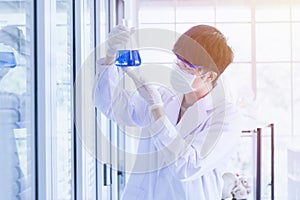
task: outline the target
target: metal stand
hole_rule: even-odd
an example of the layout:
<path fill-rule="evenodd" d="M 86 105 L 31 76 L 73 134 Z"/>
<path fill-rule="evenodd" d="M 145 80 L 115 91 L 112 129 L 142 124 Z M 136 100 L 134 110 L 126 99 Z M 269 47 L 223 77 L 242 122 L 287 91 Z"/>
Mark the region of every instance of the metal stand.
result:
<path fill-rule="evenodd" d="M 260 128 L 255 129 L 257 130 L 248 130 L 242 131 L 242 133 L 248 133 L 256 134 L 256 159 L 256 189 L 255 187 L 256 195 L 256 200 L 260 200 L 261 198 L 261 154 L 262 148 L 261 150 L 262 138 L 262 129 Z M 271 131 L 271 176 L 271 180 L 270 184 L 271 188 L 271 200 L 274 200 L 274 124 L 270 124 L 266 127 L 270 127 Z"/>

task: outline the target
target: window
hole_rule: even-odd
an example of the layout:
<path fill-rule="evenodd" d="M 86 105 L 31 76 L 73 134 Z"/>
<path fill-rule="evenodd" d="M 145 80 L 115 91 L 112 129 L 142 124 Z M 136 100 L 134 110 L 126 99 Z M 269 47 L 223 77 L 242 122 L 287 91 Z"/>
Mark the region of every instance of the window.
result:
<path fill-rule="evenodd" d="M 53 102 L 55 110 L 55 116 L 56 122 L 52 125 L 56 125 L 56 129 L 53 133 L 52 151 L 53 175 L 52 173 L 53 185 L 53 199 L 66 200 L 72 199 L 72 182 L 74 178 L 72 175 L 72 144 L 73 132 L 72 119 L 73 111 L 72 107 L 73 103 L 72 99 L 73 89 L 73 74 L 74 72 L 72 63 L 73 61 L 72 41 L 73 37 L 72 28 L 72 2 L 65 0 L 56 0 L 56 14 L 55 37 L 54 52 L 55 66 L 54 70 L 56 75 L 54 79 L 56 83 L 55 87 L 56 89 L 56 101 Z"/>
<path fill-rule="evenodd" d="M 30 42 L 33 38 L 34 29 L 33 28 L 33 1 L 27 0 L 19 0 L 15 1 L 0 1 L 0 131 L 1 129 L 0 138 L 0 189 L 1 199 L 34 199 L 35 193 L 35 129 L 35 89 L 35 78 L 34 74 L 35 70 L 34 59 L 33 55 L 34 51 L 33 46 Z"/>

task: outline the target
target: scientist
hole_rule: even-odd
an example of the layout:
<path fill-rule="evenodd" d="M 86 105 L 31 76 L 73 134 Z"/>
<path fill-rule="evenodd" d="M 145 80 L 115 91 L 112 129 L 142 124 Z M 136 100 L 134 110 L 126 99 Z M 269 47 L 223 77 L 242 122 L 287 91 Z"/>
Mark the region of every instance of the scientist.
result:
<path fill-rule="evenodd" d="M 129 41 L 132 33 L 126 26 L 118 25 L 112 29 L 108 37 L 106 57 L 99 60 L 94 91 L 94 101 L 96 108 L 109 118 L 121 124 L 132 126 L 142 127 L 142 133 L 144 137 L 140 138 L 136 161 L 122 196 L 126 200 L 142 199 L 153 200 L 216 200 L 221 199 L 223 184 L 222 176 L 226 169 L 226 162 L 237 143 L 240 131 L 240 116 L 236 108 L 226 101 L 223 87 L 219 77 L 233 59 L 233 53 L 222 33 L 214 27 L 206 25 L 199 25 L 191 28 L 179 37 L 173 48 L 173 52 L 176 56 L 170 75 L 170 81 L 173 88 L 155 86 L 147 81 L 148 76 L 140 76 L 135 69 L 115 67 L 114 61 L 117 51 Z M 118 82 L 124 74 L 130 77 L 136 85 L 137 91 L 116 89 Z"/>

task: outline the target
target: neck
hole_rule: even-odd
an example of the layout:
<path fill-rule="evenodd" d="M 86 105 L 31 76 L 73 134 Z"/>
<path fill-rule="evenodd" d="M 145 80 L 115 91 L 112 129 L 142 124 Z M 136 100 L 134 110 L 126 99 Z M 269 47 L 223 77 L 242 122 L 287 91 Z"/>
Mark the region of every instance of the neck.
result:
<path fill-rule="evenodd" d="M 192 92 L 185 94 L 182 102 L 182 107 L 183 105 L 186 109 L 187 108 L 191 106 L 196 102 L 207 95 L 212 89 L 212 88 L 213 87 L 209 88 L 205 87 L 207 88 L 200 88 Z"/>

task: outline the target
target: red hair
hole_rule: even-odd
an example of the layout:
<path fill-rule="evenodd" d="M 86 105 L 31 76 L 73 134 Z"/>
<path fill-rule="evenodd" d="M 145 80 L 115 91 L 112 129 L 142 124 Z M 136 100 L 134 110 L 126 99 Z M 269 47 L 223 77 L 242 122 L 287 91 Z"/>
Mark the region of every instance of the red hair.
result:
<path fill-rule="evenodd" d="M 223 34 L 218 30 L 214 27 L 206 25 L 199 25 L 191 28 L 179 37 L 174 46 L 173 51 L 176 55 L 182 58 L 192 64 L 199 66 L 203 66 L 205 70 L 212 70 L 220 74 L 224 71 L 229 64 L 233 61 L 233 52 L 231 48 L 227 45 L 227 41 Z"/>

